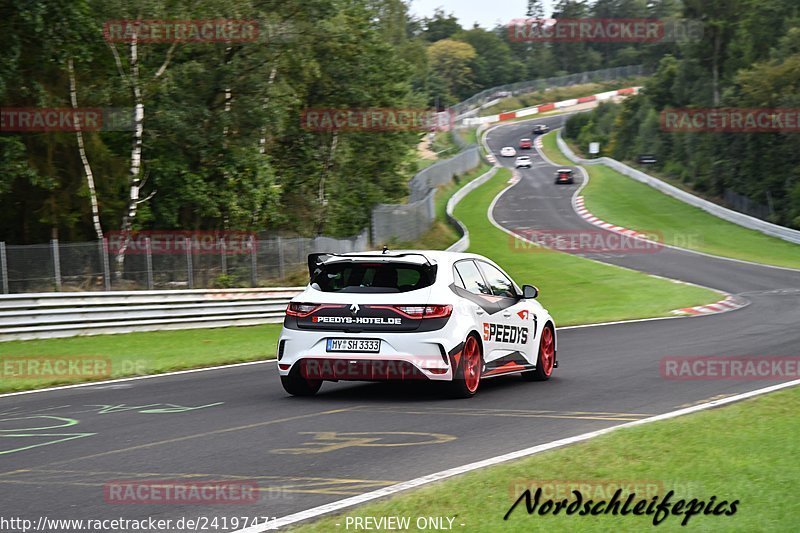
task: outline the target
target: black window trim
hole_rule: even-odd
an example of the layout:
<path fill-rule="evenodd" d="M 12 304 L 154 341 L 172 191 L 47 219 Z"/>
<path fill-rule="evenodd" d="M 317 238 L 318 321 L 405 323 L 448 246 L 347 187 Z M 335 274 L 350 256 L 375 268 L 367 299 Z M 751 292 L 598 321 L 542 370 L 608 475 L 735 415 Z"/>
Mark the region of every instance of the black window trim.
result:
<path fill-rule="evenodd" d="M 476 269 L 483 282 L 485 287 L 489 288 L 490 294 L 486 295 L 482 293 L 476 293 L 478 294 L 482 294 L 485 296 L 489 296 L 493 295 L 491 290 L 491 286 L 487 282 L 480 268 L 477 264 L 478 260 L 471 258 L 466 258 L 455 262 L 453 265 L 454 270 L 458 273 L 459 277 L 461 277 L 460 273 L 456 269 L 456 265 L 463 262 L 472 262 Z M 473 292 L 466 288 L 466 284 L 462 277 L 462 282 L 465 287 L 466 291 Z"/>
<path fill-rule="evenodd" d="M 476 263 L 480 262 L 497 269 L 500 273 L 504 275 L 511 283 L 512 288 L 514 289 L 515 295 L 514 299 L 518 300 L 522 297 L 521 290 L 511 276 L 506 273 L 502 268 L 487 261 L 480 259 L 475 260 Z M 484 282 L 491 290 L 492 288 L 485 278 L 481 269 L 479 265 L 476 265 L 481 276 L 484 277 Z M 504 298 L 509 298 L 502 296 L 498 296 Z M 493 292 L 492 290 L 492 295 L 495 296 Z"/>

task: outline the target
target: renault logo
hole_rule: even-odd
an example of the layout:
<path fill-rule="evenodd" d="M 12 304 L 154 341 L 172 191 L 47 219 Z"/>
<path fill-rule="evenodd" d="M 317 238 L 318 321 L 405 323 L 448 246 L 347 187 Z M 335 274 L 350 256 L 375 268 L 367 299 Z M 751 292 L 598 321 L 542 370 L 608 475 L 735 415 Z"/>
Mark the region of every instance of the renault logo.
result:
<path fill-rule="evenodd" d="M 354 315 L 358 313 L 360 308 L 358 304 L 356 303 L 355 303 L 350 306 L 350 310 L 353 315 L 354 313 Z"/>

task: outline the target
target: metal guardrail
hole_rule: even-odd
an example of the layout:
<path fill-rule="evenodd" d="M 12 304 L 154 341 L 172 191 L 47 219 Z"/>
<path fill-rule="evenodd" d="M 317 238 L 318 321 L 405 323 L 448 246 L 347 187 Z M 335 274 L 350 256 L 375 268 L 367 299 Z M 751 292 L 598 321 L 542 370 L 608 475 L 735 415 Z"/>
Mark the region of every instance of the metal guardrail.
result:
<path fill-rule="evenodd" d="M 68 293 L 40 293 L 5 295 L 0 296 L 0 341 L 52 338 L 128 332 L 252 325 L 282 322 L 287 302 L 301 291 L 300 287 L 275 288 L 199 290 L 84 292 Z"/>
<path fill-rule="evenodd" d="M 737 212 L 691 194 L 656 178 L 609 157 L 602 157 L 590 160 L 581 158 L 576 155 L 562 138 L 562 130 L 558 130 L 557 137 L 557 142 L 560 149 L 570 160 L 577 164 L 591 165 L 604 164 L 623 174 L 690 205 L 694 206 L 722 219 L 747 228 L 794 243 L 800 244 L 800 231 L 767 222 L 742 213 Z"/>

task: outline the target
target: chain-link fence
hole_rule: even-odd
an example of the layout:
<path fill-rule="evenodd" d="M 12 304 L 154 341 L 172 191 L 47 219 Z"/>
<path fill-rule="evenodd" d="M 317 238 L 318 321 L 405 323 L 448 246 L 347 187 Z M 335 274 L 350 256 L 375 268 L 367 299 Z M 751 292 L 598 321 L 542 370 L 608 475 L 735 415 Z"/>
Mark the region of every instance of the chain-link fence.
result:
<path fill-rule="evenodd" d="M 480 153 L 477 146 L 473 145 L 451 158 L 440 161 L 420 171 L 409 182 L 409 201 L 404 204 L 379 204 L 372 210 L 372 243 L 377 244 L 386 244 L 393 241 L 414 241 L 424 234 L 431 226 L 436 216 L 434 201 L 436 189 L 440 186 L 450 183 L 453 179 L 470 171 L 480 164 Z M 457 133 L 453 132 L 453 138 L 457 137 Z"/>
<path fill-rule="evenodd" d="M 365 230 L 360 235 L 346 239 L 336 239 L 322 236 L 314 238 L 291 237 L 287 238 L 252 239 L 245 246 L 234 249 L 226 248 L 224 239 L 218 240 L 211 249 L 192 246 L 175 247 L 169 250 L 137 251 L 120 256 L 103 241 L 72 243 L 62 243 L 54 240 L 47 244 L 25 245 L 10 245 L 0 242 L 0 285 L 4 293 L 154 289 L 251 287 L 273 285 L 307 269 L 307 254 L 321 251 L 339 253 L 365 250 L 369 246 L 368 235 Z"/>
<path fill-rule="evenodd" d="M 464 174 L 478 166 L 480 159 L 478 147 L 473 145 L 451 158 L 437 162 L 417 173 L 409 182 L 409 203 L 418 201 L 426 197 L 430 190 L 451 182 L 455 176 Z M 453 137 L 457 138 L 457 133 L 453 131 Z"/>
<path fill-rule="evenodd" d="M 514 96 L 548 88 L 561 87 L 587 83 L 598 82 L 645 75 L 647 71 L 643 65 L 632 65 L 598 70 L 540 79 L 526 81 L 503 85 L 486 89 L 455 105 L 451 109 L 458 121 L 478 110 L 485 103 L 505 97 Z"/>
<path fill-rule="evenodd" d="M 770 216 L 774 214 L 768 205 L 759 204 L 748 197 L 740 194 L 730 189 L 725 189 L 723 199 L 726 204 L 736 211 L 764 220 L 769 220 Z"/>

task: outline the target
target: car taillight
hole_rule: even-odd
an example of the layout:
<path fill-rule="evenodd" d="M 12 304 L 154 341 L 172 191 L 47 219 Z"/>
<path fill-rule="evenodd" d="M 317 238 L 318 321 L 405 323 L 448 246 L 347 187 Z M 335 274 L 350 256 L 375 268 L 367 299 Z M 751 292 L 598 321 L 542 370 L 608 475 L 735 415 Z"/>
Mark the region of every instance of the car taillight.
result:
<path fill-rule="evenodd" d="M 399 305 L 392 308 L 410 318 L 417 319 L 441 318 L 450 317 L 452 311 L 452 305 L 428 305 L 424 306 L 420 305 Z"/>
<path fill-rule="evenodd" d="M 286 315 L 302 318 L 308 316 L 320 307 L 319 304 L 291 302 L 287 307 L 286 311 Z"/>

